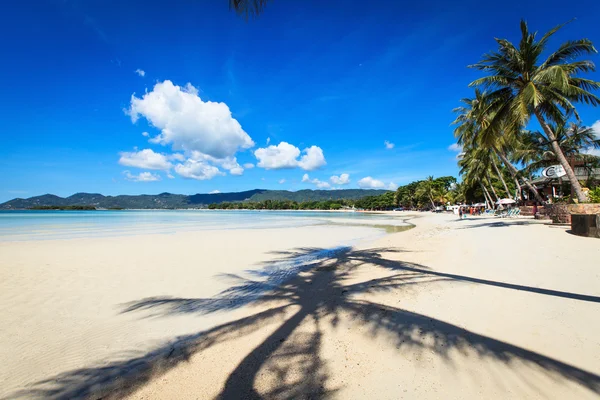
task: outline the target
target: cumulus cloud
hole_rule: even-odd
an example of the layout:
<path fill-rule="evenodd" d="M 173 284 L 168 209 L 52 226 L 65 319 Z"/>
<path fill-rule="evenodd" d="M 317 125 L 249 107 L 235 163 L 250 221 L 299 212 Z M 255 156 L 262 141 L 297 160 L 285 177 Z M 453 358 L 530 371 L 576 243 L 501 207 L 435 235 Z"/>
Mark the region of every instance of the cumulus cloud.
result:
<path fill-rule="evenodd" d="M 279 184 L 283 184 L 287 181 L 284 179 L 280 179 L 279 182 Z"/>
<path fill-rule="evenodd" d="M 393 149 L 395 146 L 395 144 L 390 142 L 391 141 L 385 140 L 384 143 L 386 149 Z"/>
<path fill-rule="evenodd" d="M 142 172 L 137 175 L 131 174 L 130 171 L 124 171 L 123 174 L 125 175 L 125 179 L 132 181 L 139 182 L 149 182 L 162 180 L 158 174 L 154 174 L 150 172 Z"/>
<path fill-rule="evenodd" d="M 330 179 L 331 183 L 337 185 L 344 185 L 349 183 L 350 181 L 349 176 L 350 175 L 345 173 L 338 176 L 331 176 Z"/>
<path fill-rule="evenodd" d="M 216 176 L 225 174 L 218 169 L 218 168 L 203 161 L 196 160 L 192 159 L 188 159 L 184 164 L 177 164 L 175 167 L 175 171 L 184 178 L 200 180 L 207 180 L 211 179 Z"/>
<path fill-rule="evenodd" d="M 389 183 L 387 188 L 390 190 L 395 191 L 398 187 L 397 183 L 391 182 Z"/>
<path fill-rule="evenodd" d="M 271 145 L 265 148 L 259 148 L 253 153 L 258 160 L 257 166 L 266 169 L 282 169 L 299 167 L 305 170 L 314 170 L 326 164 L 322 149 L 316 146 L 311 146 L 303 151 L 304 154 L 300 157 L 301 153 L 300 149 L 286 142 L 282 142 L 277 145 Z"/>
<path fill-rule="evenodd" d="M 385 188 L 386 186 L 384 182 L 380 180 L 375 179 L 369 176 L 363 178 L 358 181 L 358 186 L 361 188 L 369 188 L 378 189 Z"/>
<path fill-rule="evenodd" d="M 151 136 L 150 135 L 148 132 L 144 131 L 143 133 L 142 131 L 142 136 L 147 137 Z"/>
<path fill-rule="evenodd" d="M 119 164 L 126 166 L 144 169 L 161 170 L 169 170 L 173 165 L 169 162 L 168 157 L 160 153 L 156 153 L 150 149 L 143 149 L 145 150 L 130 152 L 121 152 L 120 155 Z"/>
<path fill-rule="evenodd" d="M 210 192 L 208 193 L 210 194 L 215 194 L 222 193 L 218 190 L 214 190 Z"/>
<path fill-rule="evenodd" d="M 600 120 L 597 120 L 591 127 L 595 133 L 596 138 L 599 140 L 600 140 Z"/>
<path fill-rule="evenodd" d="M 145 75 L 145 71 L 141 69 L 137 69 L 136 68 L 135 73 L 141 77 L 144 77 Z"/>
<path fill-rule="evenodd" d="M 243 167 L 246 169 L 250 169 L 254 168 L 254 164 L 250 163 L 247 163 L 243 164 Z"/>
<path fill-rule="evenodd" d="M 201 153 L 202 152 L 193 151 L 190 156 L 190 159 L 197 161 L 207 162 L 211 164 L 222 168 L 229 171 L 231 175 L 242 175 L 245 169 L 241 167 L 237 161 L 236 157 L 217 158 Z"/>
<path fill-rule="evenodd" d="M 303 155 L 298 163 L 299 167 L 305 170 L 311 171 L 326 165 L 325 157 L 321 148 L 317 146 L 312 146 L 302 151 L 306 154 Z"/>
<path fill-rule="evenodd" d="M 185 161 L 185 157 L 183 154 L 179 153 L 174 153 L 170 155 L 167 157 L 171 160 L 181 161 Z"/>
<path fill-rule="evenodd" d="M 302 182 L 314 184 L 317 188 L 326 189 L 330 188 L 331 186 L 328 182 L 322 181 L 316 178 L 312 179 L 311 180 L 308 174 L 304 174 L 302 178 Z"/>
<path fill-rule="evenodd" d="M 237 151 L 251 147 L 255 144 L 250 137 L 242 128 L 238 121 L 232 117 L 230 109 L 226 104 L 221 102 L 203 101 L 198 95 L 198 90 L 189 83 L 184 87 L 174 85 L 169 79 L 156 84 L 152 91 L 146 93 L 140 98 L 132 94 L 130 106 L 126 112 L 131 118 L 134 123 L 141 117 L 146 119 L 150 124 L 160 130 L 160 134 L 149 140 L 154 143 L 172 146 L 173 150 L 188 152 L 197 151 L 215 158 L 220 159 L 233 156 Z"/>

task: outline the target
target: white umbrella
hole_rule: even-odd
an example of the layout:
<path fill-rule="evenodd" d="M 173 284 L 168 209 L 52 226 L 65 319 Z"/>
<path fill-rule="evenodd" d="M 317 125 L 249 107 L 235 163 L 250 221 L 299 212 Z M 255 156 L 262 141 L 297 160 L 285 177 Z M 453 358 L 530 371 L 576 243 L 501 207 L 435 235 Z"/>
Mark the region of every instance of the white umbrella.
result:
<path fill-rule="evenodd" d="M 503 205 L 516 203 L 516 201 L 512 199 L 504 198 L 506 199 L 501 199 L 496 202 L 496 204 L 500 204 Z"/>

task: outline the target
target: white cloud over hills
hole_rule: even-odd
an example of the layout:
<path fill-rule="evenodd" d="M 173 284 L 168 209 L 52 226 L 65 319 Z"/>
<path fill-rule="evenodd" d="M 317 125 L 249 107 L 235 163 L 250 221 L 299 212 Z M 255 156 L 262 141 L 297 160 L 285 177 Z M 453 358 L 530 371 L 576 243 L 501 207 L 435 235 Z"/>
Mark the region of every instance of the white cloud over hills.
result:
<path fill-rule="evenodd" d="M 142 169 L 161 170 L 169 170 L 173 166 L 166 155 L 159 153 L 157 153 L 150 149 L 143 149 L 145 150 L 130 152 L 121 152 L 120 155 L 119 164 L 125 166 L 134 167 Z"/>
<path fill-rule="evenodd" d="M 331 186 L 328 182 L 322 181 L 316 178 L 312 179 L 311 180 L 308 174 L 304 174 L 302 178 L 302 182 L 305 183 L 310 183 L 314 184 L 317 188 L 322 189 L 327 189 L 331 188 Z"/>
<path fill-rule="evenodd" d="M 335 185 L 344 185 L 350 183 L 349 174 L 345 174 L 345 173 L 338 176 L 331 176 L 330 179 L 331 183 Z"/>
<path fill-rule="evenodd" d="M 397 185 L 393 182 L 385 183 L 383 181 L 375 179 L 369 176 L 363 178 L 358 181 L 358 187 L 365 189 L 384 189 L 393 190 L 397 189 Z"/>
<path fill-rule="evenodd" d="M 301 152 L 299 148 L 286 142 L 282 142 L 277 145 L 271 145 L 265 148 L 259 148 L 253 153 L 258 160 L 257 166 L 266 169 L 288 169 L 297 167 L 309 171 L 319 168 L 327 164 L 322 149 L 316 145 L 305 149 Z"/>
<path fill-rule="evenodd" d="M 132 181 L 139 182 L 148 182 L 157 181 L 161 180 L 161 178 L 158 174 L 154 174 L 150 172 L 142 172 L 137 175 L 134 175 L 129 172 L 131 171 L 124 171 L 125 179 Z"/>
<path fill-rule="evenodd" d="M 298 147 L 283 141 L 276 145 L 269 145 L 269 140 L 266 147 L 256 149 L 253 153 L 258 162 L 240 165 L 237 160 L 236 153 L 252 148 L 256 144 L 233 116 L 228 106 L 222 102 L 205 101 L 199 95 L 199 90 L 189 83 L 184 86 L 179 86 L 168 80 L 154 84 L 153 88 L 139 97 L 132 94 L 129 107 L 125 111 L 133 123 L 143 120 L 158 130 L 158 134 L 144 131 L 142 135 L 152 144 L 171 147 L 172 154 L 166 154 L 146 149 L 120 153 L 119 164 L 129 167 L 154 170 L 164 170 L 168 178 L 173 178 L 172 172 L 189 179 L 206 180 L 228 173 L 232 175 L 243 175 L 245 169 L 257 167 L 268 169 L 300 168 L 308 172 L 325 166 L 326 162 L 322 149 L 317 146 L 310 146 L 301 151 Z M 135 72 L 141 76 L 146 75 L 141 69 Z"/>
<path fill-rule="evenodd" d="M 174 85 L 169 79 L 156 84 L 152 91 L 145 93 L 140 99 L 132 94 L 130 108 L 126 111 L 134 123 L 140 118 L 144 118 L 153 126 L 160 130 L 160 134 L 150 140 L 154 143 L 173 146 L 173 150 L 186 152 L 197 151 L 219 159 L 232 156 L 239 150 L 252 147 L 254 143 L 250 137 L 242 128 L 238 121 L 232 117 L 230 109 L 226 104 L 221 102 L 203 101 L 198 95 L 198 90 L 189 83 L 184 87 Z"/>

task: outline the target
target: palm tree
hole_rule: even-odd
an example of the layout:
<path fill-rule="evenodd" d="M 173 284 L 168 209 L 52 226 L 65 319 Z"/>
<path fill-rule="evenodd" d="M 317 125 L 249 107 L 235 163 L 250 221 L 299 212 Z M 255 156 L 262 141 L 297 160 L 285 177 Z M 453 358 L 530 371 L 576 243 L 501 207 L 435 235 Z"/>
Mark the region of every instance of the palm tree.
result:
<path fill-rule="evenodd" d="M 421 181 L 418 186 L 415 194 L 419 197 L 426 197 L 430 202 L 433 208 L 435 209 L 435 203 L 434 199 L 438 196 L 437 188 L 433 176 L 428 176 L 425 180 Z"/>
<path fill-rule="evenodd" d="M 548 41 L 563 25 L 559 25 L 548 32 L 538 41 L 535 33 L 530 33 L 526 21 L 521 21 L 521 40 L 518 47 L 505 39 L 496 39 L 499 50 L 484 55 L 480 62 L 470 66 L 491 74 L 474 81 L 469 85 L 490 90 L 489 96 L 495 115 L 489 122 L 492 131 L 510 135 L 519 130 L 528 123 L 529 119 L 534 115 L 540 124 L 547 139 L 564 169 L 579 201 L 586 201 L 586 196 L 573 170 L 558 143 L 556 133 L 549 123 L 563 124 L 570 113 L 576 113 L 574 103 L 581 102 L 595 106 L 600 103 L 600 99 L 590 92 L 600 87 L 600 83 L 589 79 L 578 77 L 579 73 L 594 71 L 596 66 L 589 60 L 575 61 L 578 56 L 597 52 L 590 40 L 586 39 L 567 41 L 541 62 L 541 55 L 546 48 Z"/>
<path fill-rule="evenodd" d="M 556 133 L 557 142 L 560 148 L 571 163 L 576 160 L 586 163 L 593 162 L 596 157 L 583 153 L 584 149 L 600 149 L 600 140 L 596 138 L 594 130 L 590 127 L 586 127 L 577 123 L 572 123 L 568 125 L 551 125 L 552 130 Z M 551 143 L 547 141 L 544 135 L 536 131 L 524 131 L 522 140 L 524 147 L 517 152 L 521 162 L 528 164 L 525 170 L 530 173 L 557 163 L 558 157 Z"/>
<path fill-rule="evenodd" d="M 457 126 L 454 133 L 458 143 L 466 149 L 473 148 L 487 148 L 492 150 L 501 160 L 519 187 L 517 179 L 521 178 L 537 200 L 541 205 L 545 203 L 537 190 L 529 181 L 526 176 L 522 176 L 517 168 L 511 163 L 507 154 L 507 150 L 512 149 L 519 143 L 514 136 L 498 135 L 496 127 L 490 125 L 490 120 L 494 119 L 495 113 L 492 109 L 490 99 L 487 93 L 476 88 L 474 98 L 465 98 L 460 101 L 464 104 L 452 110 L 458 114 L 453 124 Z"/>
<path fill-rule="evenodd" d="M 469 148 L 464 153 L 459 162 L 460 172 L 464 182 L 471 187 L 478 185 L 481 189 L 486 202 L 491 206 L 495 203 L 493 199 L 485 185 L 485 179 L 489 171 L 484 159 L 485 155 L 485 150 L 481 149 Z M 498 200 L 497 195 L 495 200 Z"/>

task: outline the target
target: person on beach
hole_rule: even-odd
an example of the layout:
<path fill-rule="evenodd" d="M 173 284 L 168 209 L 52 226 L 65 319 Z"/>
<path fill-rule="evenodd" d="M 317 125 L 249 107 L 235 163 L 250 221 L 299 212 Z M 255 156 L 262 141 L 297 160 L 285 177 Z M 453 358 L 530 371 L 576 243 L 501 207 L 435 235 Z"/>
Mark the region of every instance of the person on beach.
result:
<path fill-rule="evenodd" d="M 462 219 L 463 217 L 463 212 L 462 207 L 459 207 L 458 213 L 459 215 L 459 219 Z"/>

